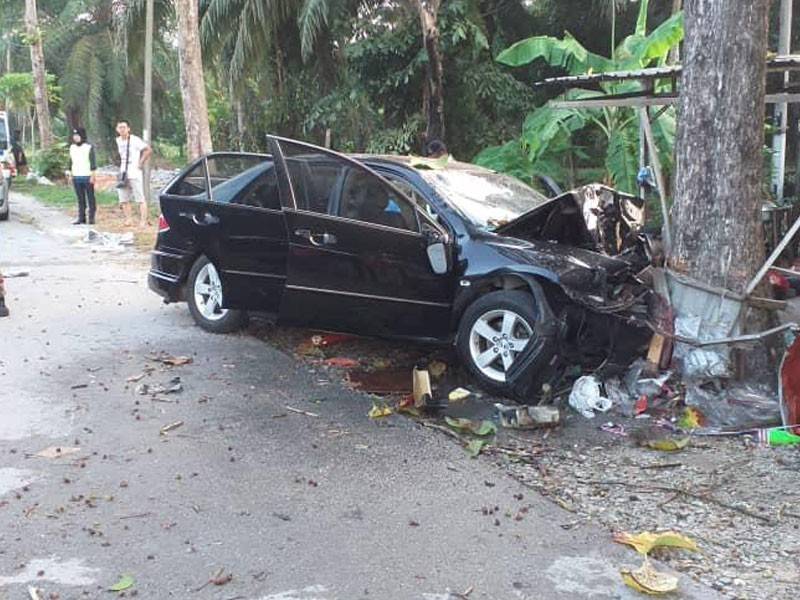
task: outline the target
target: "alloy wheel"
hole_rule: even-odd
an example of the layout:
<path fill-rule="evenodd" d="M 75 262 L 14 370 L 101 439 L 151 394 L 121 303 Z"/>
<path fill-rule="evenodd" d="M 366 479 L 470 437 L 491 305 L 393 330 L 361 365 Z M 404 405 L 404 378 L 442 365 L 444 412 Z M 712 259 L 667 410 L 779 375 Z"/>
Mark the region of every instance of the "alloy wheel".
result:
<path fill-rule="evenodd" d="M 216 321 L 222 319 L 228 313 L 228 309 L 222 308 L 222 285 L 217 270 L 210 261 L 200 269 L 195 279 L 194 288 L 194 294 L 195 304 L 204 318 L 210 321 Z"/>
<path fill-rule="evenodd" d="M 526 346 L 534 335 L 530 324 L 518 314 L 510 310 L 502 309 L 495 309 L 482 314 L 475 322 L 470 330 L 469 347 L 471 359 L 482 374 L 493 381 L 506 382 L 506 374 L 518 355 Z"/>

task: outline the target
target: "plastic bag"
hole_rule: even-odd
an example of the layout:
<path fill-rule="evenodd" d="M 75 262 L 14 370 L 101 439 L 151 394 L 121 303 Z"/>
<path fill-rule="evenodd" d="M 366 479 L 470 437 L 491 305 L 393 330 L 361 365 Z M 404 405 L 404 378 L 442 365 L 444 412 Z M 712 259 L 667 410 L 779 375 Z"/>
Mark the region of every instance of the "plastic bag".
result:
<path fill-rule="evenodd" d="M 600 389 L 600 383 L 596 377 L 592 376 L 583 376 L 576 380 L 570 393 L 569 400 L 569 405 L 586 418 L 594 418 L 594 411 L 605 412 L 609 410 L 612 405 L 612 401 L 607 398 L 601 396 Z"/>
<path fill-rule="evenodd" d="M 778 394 L 767 385 L 749 384 L 730 384 L 719 390 L 713 386 L 692 384 L 686 390 L 685 402 L 687 406 L 695 407 L 702 413 L 709 427 L 726 427 L 740 429 L 767 427 L 781 423 L 781 417 Z"/>

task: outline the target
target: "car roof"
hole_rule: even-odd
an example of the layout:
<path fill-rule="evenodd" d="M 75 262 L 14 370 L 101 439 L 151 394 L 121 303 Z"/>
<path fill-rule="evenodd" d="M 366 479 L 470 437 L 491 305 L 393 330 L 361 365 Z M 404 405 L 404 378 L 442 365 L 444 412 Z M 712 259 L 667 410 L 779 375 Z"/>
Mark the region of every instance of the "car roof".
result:
<path fill-rule="evenodd" d="M 483 167 L 470 163 L 463 162 L 455 160 L 451 157 L 446 163 L 441 163 L 442 159 L 436 159 L 410 155 L 378 154 L 368 154 L 360 153 L 358 154 L 349 154 L 350 158 L 365 162 L 380 162 L 389 163 L 410 168 L 421 171 L 434 170 L 459 171 L 478 171 L 493 172 Z"/>

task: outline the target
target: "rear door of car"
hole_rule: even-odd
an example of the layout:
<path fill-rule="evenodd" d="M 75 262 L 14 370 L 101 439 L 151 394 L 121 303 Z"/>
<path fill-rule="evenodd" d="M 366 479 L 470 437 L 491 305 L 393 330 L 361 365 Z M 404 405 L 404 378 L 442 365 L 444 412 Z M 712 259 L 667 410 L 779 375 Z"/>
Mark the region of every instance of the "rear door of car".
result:
<path fill-rule="evenodd" d="M 275 166 L 271 156 L 245 153 L 214 153 L 200 160 L 181 182 L 169 188 L 170 195 L 162 196 L 162 208 L 171 228 L 178 228 L 194 246 L 195 254 L 205 254 L 216 266 L 223 281 L 223 307 L 278 312 L 286 277 L 287 230 L 281 206 Z"/>
<path fill-rule="evenodd" d="M 358 161 L 314 146 L 280 138 L 272 138 L 272 150 L 285 177 L 284 189 L 292 198 L 285 210 L 289 235 L 288 279 L 279 315 L 284 321 L 318 328 L 377 335 L 441 338 L 447 336 L 454 285 L 452 273 L 437 276 L 430 266 L 427 254 L 428 238 L 422 233 L 419 215 L 414 205 L 395 187 Z"/>

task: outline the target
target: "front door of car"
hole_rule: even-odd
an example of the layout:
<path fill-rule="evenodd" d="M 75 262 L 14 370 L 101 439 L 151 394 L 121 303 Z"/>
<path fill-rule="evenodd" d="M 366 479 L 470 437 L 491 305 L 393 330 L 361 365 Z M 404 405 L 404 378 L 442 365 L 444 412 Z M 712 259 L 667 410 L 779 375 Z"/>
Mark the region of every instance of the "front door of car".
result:
<path fill-rule="evenodd" d="M 193 235 L 202 246 L 202 250 L 217 267 L 222 281 L 223 307 L 278 312 L 286 278 L 287 237 L 285 220 L 281 208 L 275 166 L 271 156 L 241 153 L 219 153 L 209 155 L 204 162 L 207 188 L 211 190 L 207 199 L 184 206 L 178 216 L 183 219 L 185 225 L 194 229 Z"/>
<path fill-rule="evenodd" d="M 442 338 L 448 334 L 454 280 L 451 272 L 439 276 L 432 271 L 427 254 L 429 238 L 422 234 L 417 209 L 399 190 L 357 161 L 316 147 L 284 139 L 275 139 L 272 146 L 280 152 L 280 159 L 290 184 L 293 206 L 285 211 L 289 236 L 288 279 L 279 315 L 284 321 L 317 328 L 376 335 Z"/>

